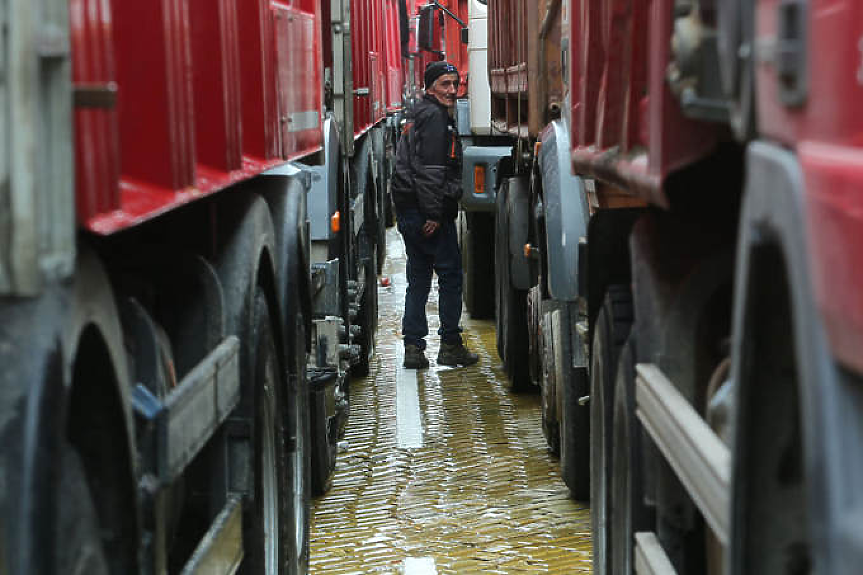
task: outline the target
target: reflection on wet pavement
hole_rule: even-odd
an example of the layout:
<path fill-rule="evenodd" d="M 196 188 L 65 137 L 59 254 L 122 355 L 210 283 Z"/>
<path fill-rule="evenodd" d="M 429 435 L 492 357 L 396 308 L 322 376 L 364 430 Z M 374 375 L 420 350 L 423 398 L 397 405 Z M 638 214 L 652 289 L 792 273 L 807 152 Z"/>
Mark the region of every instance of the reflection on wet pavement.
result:
<path fill-rule="evenodd" d="M 589 509 L 572 501 L 558 473 L 558 462 L 549 455 L 541 429 L 539 395 L 514 395 L 509 392 L 496 350 L 493 322 L 463 319 L 466 344 L 480 355 L 480 364 L 469 368 L 436 368 L 434 360 L 438 351 L 436 285 L 429 306 L 429 370 L 416 373 L 401 367 L 400 319 L 406 283 L 404 249 L 397 231 L 388 230 L 389 257 L 383 274 L 392 279 L 390 286 L 380 288 L 380 319 L 377 352 L 368 378 L 352 382 L 350 418 L 331 491 L 313 504 L 311 566 L 312 573 L 354 574 L 367 573 L 591 573 Z"/>

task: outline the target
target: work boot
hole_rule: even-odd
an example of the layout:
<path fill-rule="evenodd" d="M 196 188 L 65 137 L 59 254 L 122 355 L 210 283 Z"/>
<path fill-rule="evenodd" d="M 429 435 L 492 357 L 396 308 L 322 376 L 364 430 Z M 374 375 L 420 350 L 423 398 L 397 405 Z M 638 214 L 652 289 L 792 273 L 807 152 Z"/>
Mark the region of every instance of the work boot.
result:
<path fill-rule="evenodd" d="M 409 369 L 421 369 L 429 367 L 429 362 L 425 355 L 423 350 L 419 346 L 411 344 L 406 344 L 405 347 L 404 361 L 403 366 Z"/>
<path fill-rule="evenodd" d="M 437 358 L 437 365 L 456 366 L 467 366 L 472 365 L 478 362 L 478 355 L 469 351 L 463 343 L 455 344 L 450 344 L 442 343 Z"/>

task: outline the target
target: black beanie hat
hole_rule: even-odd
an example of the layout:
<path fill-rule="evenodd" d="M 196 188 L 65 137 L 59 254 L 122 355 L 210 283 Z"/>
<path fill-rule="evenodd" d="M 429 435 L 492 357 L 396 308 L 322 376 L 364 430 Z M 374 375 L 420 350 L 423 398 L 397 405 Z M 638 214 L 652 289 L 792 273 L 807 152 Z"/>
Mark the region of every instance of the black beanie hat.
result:
<path fill-rule="evenodd" d="M 454 73 L 458 75 L 458 71 L 456 67 L 448 62 L 444 61 L 435 61 L 429 63 L 426 67 L 424 74 L 424 81 L 425 89 L 429 89 L 432 85 L 441 75 Z"/>

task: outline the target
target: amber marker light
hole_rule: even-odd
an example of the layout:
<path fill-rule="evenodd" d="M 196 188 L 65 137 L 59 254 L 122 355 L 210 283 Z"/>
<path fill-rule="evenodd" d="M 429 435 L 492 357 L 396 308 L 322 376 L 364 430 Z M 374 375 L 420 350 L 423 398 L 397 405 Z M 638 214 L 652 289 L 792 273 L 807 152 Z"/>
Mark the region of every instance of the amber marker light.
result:
<path fill-rule="evenodd" d="M 334 233 L 339 233 L 341 225 L 340 218 L 340 212 L 336 211 L 331 217 L 331 231 Z"/>
<path fill-rule="evenodd" d="M 475 165 L 474 170 L 474 191 L 475 195 L 479 195 L 485 192 L 485 165 Z"/>

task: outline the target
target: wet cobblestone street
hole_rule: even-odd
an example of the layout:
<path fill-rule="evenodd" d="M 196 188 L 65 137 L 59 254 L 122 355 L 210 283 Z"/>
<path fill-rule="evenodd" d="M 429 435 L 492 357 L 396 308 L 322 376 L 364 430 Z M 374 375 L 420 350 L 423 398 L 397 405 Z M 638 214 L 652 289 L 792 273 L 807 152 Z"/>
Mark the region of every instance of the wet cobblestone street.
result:
<path fill-rule="evenodd" d="M 311 570 L 315 574 L 390 573 L 591 573 L 589 508 L 571 500 L 558 472 L 558 461 L 548 453 L 540 422 L 540 398 L 538 394 L 515 395 L 510 392 L 495 348 L 494 322 L 463 319 L 466 345 L 481 356 L 478 365 L 467 368 L 438 368 L 434 361 L 438 352 L 436 285 L 429 306 L 429 370 L 417 372 L 403 369 L 400 324 L 406 280 L 404 250 L 399 234 L 393 229 L 388 230 L 389 254 L 383 276 L 391 279 L 390 286 L 379 288 L 380 312 L 377 349 L 368 379 L 352 381 L 350 417 L 331 491 L 314 503 L 312 523 Z"/>

